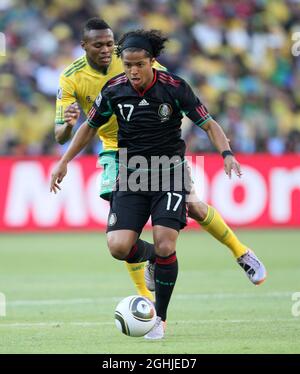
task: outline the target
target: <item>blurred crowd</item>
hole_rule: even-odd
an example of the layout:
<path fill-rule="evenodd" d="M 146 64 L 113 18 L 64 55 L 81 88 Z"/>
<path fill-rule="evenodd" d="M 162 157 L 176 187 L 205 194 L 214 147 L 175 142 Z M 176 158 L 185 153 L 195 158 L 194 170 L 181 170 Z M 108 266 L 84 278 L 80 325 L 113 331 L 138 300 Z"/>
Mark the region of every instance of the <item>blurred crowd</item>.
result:
<path fill-rule="evenodd" d="M 159 61 L 171 71 L 183 77 L 190 83 L 215 119 L 221 124 L 229 138 L 234 151 L 245 153 L 264 152 L 280 154 L 300 151 L 300 56 L 296 57 L 297 47 L 295 36 L 300 39 L 300 0 L 129 0 L 125 1 L 113 0 L 0 0 L 0 32 L 6 36 L 6 56 L 0 56 L 0 155 L 32 155 L 61 153 L 64 149 L 55 143 L 53 134 L 56 96 L 59 76 L 63 69 L 83 53 L 80 44 L 80 33 L 84 22 L 91 17 L 98 16 L 104 19 L 113 29 L 117 40 L 124 32 L 139 28 L 160 28 L 170 39 L 165 52 Z M 209 152 L 213 151 L 205 133 L 185 119 L 183 127 L 183 133 L 189 152 Z M 101 144 L 97 142 L 86 151 L 95 153 L 101 149 Z"/>

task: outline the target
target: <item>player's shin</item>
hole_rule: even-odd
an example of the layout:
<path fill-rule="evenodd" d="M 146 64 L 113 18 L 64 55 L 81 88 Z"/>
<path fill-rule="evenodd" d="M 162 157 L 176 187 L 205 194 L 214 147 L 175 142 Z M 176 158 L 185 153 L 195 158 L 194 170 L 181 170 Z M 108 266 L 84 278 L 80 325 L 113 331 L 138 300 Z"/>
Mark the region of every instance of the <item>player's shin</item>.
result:
<path fill-rule="evenodd" d="M 146 285 L 144 277 L 145 267 L 145 262 L 139 263 L 130 263 L 126 262 L 125 265 L 126 263 L 127 270 L 136 288 L 139 295 L 146 297 L 152 301 L 154 301 L 154 298 L 152 294 L 148 289 Z"/>
<path fill-rule="evenodd" d="M 234 233 L 224 221 L 220 214 L 217 211 L 217 210 L 210 206 L 208 206 L 208 210 L 207 215 L 204 220 L 196 220 L 202 227 L 205 230 L 230 249 L 235 257 L 235 258 L 239 258 L 247 252 L 247 247 L 242 243 L 240 241 Z"/>
<path fill-rule="evenodd" d="M 135 245 L 134 245 L 126 259 L 126 266 L 130 276 L 139 294 L 148 298 L 152 301 L 154 301 L 153 295 L 148 289 L 145 282 L 144 273 L 145 263 L 144 261 L 148 260 L 153 261 L 155 257 L 154 245 L 150 243 L 144 241 L 140 239 L 138 239 Z"/>
<path fill-rule="evenodd" d="M 174 253 L 167 257 L 156 256 L 154 277 L 155 281 L 155 285 L 156 305 L 157 316 L 161 318 L 162 321 L 165 321 L 167 317 L 167 310 L 170 300 L 176 281 L 178 273 L 178 263 L 176 255 L 176 251 Z"/>

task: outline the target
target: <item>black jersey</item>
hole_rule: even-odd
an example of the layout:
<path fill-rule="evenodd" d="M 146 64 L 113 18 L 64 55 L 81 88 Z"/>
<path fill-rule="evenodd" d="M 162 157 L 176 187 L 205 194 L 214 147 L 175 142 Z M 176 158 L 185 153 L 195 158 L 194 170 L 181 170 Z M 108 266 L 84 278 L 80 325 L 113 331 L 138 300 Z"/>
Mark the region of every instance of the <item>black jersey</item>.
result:
<path fill-rule="evenodd" d="M 95 101 L 88 115 L 88 122 L 91 127 L 97 128 L 106 123 L 111 115 L 115 114 L 119 125 L 118 138 L 118 148 L 127 148 L 128 157 L 139 155 L 149 158 L 153 156 L 166 156 L 171 157 L 177 155 L 183 158 L 185 151 L 185 144 L 181 136 L 181 124 L 184 113 L 197 125 L 201 126 L 211 117 L 206 108 L 195 95 L 189 85 L 181 78 L 168 72 L 154 70 L 154 81 L 142 92 L 135 91 L 124 73 L 119 75 L 108 81 Z"/>

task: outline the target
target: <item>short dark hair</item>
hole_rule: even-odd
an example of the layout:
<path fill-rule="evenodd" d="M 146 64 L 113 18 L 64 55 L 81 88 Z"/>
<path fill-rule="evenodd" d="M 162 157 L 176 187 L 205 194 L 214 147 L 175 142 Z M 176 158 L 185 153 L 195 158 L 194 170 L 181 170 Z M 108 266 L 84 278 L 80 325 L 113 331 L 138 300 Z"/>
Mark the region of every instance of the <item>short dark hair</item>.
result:
<path fill-rule="evenodd" d="M 140 29 L 141 30 L 132 31 L 125 33 L 119 40 L 116 52 L 118 57 L 120 57 L 123 50 L 123 45 L 125 41 L 129 38 L 133 37 L 138 36 L 145 38 L 150 44 L 152 48 L 152 52 L 151 56 L 146 50 L 146 54 L 150 57 L 154 57 L 155 58 L 159 56 L 161 52 L 165 47 L 165 43 L 169 39 L 161 34 L 163 33 L 159 30 L 151 29 L 153 30 L 148 31 Z"/>
<path fill-rule="evenodd" d="M 86 33 L 92 30 L 101 30 L 110 29 L 111 31 L 111 28 L 104 20 L 97 17 L 93 17 L 93 18 L 88 19 L 84 25 L 82 31 L 82 39 L 84 39 Z"/>

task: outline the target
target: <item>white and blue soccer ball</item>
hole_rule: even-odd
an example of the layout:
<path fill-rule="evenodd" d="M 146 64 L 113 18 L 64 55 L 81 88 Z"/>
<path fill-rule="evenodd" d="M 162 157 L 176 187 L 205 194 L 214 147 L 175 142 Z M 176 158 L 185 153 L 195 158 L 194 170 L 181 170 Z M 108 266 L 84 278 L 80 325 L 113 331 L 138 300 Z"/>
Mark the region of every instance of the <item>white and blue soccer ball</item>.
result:
<path fill-rule="evenodd" d="M 149 300 L 143 296 L 133 295 L 125 298 L 119 302 L 115 310 L 115 323 L 117 327 L 120 331 L 126 335 L 134 337 L 140 337 L 146 335 L 153 327 L 155 323 L 156 319 L 156 311 L 153 303 Z"/>

